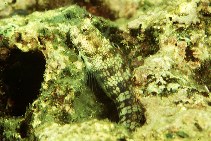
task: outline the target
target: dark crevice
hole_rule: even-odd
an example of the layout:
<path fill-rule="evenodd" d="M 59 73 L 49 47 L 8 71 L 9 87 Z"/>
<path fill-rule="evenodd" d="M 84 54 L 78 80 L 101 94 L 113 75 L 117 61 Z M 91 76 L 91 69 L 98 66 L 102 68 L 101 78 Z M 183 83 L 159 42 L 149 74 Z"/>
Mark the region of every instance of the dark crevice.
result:
<path fill-rule="evenodd" d="M 38 51 L 23 52 L 17 49 L 14 49 L 10 51 L 10 56 L 3 62 L 4 66 L 3 70 L 1 74 L 1 78 L 3 85 L 5 89 L 6 100 L 4 106 L 5 104 L 5 112 L 7 115 L 14 116 L 21 116 L 25 114 L 27 106 L 34 101 L 37 97 L 39 93 L 39 89 L 41 88 L 41 83 L 43 80 L 43 75 L 45 68 L 45 59 L 42 53 Z M 3 109 L 3 107 L 0 108 Z"/>
<path fill-rule="evenodd" d="M 3 139 L 4 127 L 1 125 L 0 126 L 0 140 L 4 140 Z"/>
<path fill-rule="evenodd" d="M 203 94 L 205 96 L 210 94 L 208 94 L 211 90 L 211 74 L 210 76 L 211 72 L 211 58 L 206 59 L 205 61 L 201 62 L 201 66 L 198 68 L 194 70 L 195 76 L 194 74 L 194 78 L 197 82 L 198 83 L 205 86 L 205 88 L 206 86 L 209 92 L 207 92 Z"/>
<path fill-rule="evenodd" d="M 200 60 L 196 58 L 195 58 L 193 54 L 194 54 L 194 51 L 190 49 L 192 48 L 189 46 L 185 49 L 185 60 L 187 61 L 191 61 L 195 62 Z"/>
<path fill-rule="evenodd" d="M 114 122 L 118 122 L 119 120 L 118 113 L 115 103 L 110 99 L 99 85 L 95 77 L 92 73 L 87 73 L 88 77 L 87 82 L 87 84 L 94 93 L 98 101 L 99 102 L 103 104 L 104 106 L 103 111 L 104 109 L 103 114 L 101 118 L 106 119 L 104 118 L 108 118 L 110 121 Z"/>
<path fill-rule="evenodd" d="M 91 0 L 88 2 L 87 2 L 84 0 L 73 0 L 75 4 L 79 5 L 80 7 L 84 7 L 88 12 L 96 16 L 100 16 L 106 19 L 114 20 L 118 17 L 115 16 L 115 12 L 110 9 L 105 3 L 102 2 L 104 1 L 96 0 Z"/>
<path fill-rule="evenodd" d="M 140 56 L 147 57 L 151 55 L 155 54 L 160 50 L 158 42 L 159 42 L 157 38 L 159 33 L 163 31 L 160 31 L 156 29 L 152 28 L 154 27 L 149 27 L 144 33 L 145 38 L 144 39 L 142 43 L 141 44 L 141 49 L 139 53 L 142 55 Z"/>

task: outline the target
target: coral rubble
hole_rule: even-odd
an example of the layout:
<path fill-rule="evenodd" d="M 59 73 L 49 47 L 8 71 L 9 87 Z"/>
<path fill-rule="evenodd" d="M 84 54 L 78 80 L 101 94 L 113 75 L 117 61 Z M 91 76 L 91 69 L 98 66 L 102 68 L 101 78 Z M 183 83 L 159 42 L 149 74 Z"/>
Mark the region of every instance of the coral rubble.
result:
<path fill-rule="evenodd" d="M 147 0 L 116 1 L 104 0 L 97 1 L 93 0 L 67 1 L 57 1 L 41 0 L 20 4 L 23 0 L 5 0 L 0 5 L 0 118 L 0 140 L 132 140 L 136 141 L 143 140 L 209 140 L 211 136 L 211 100 L 210 96 L 211 86 L 211 5 L 209 0 L 183 0 L 173 1 L 161 0 L 157 1 Z M 85 27 L 90 25 L 83 21 L 87 18 L 91 20 L 91 24 L 94 28 L 91 40 L 86 33 L 78 42 L 83 42 L 83 48 L 90 47 L 82 41 L 88 38 L 94 45 L 105 44 L 99 37 L 94 37 L 100 34 L 107 41 L 125 55 L 126 61 L 130 64 L 131 74 L 131 84 L 136 97 L 145 111 L 146 122 L 134 132 L 130 132 L 118 123 L 118 114 L 114 103 L 109 99 L 96 81 L 86 71 L 86 66 L 69 33 L 75 33 L 75 27 L 83 23 Z M 93 85 L 87 86 L 87 80 Z"/>

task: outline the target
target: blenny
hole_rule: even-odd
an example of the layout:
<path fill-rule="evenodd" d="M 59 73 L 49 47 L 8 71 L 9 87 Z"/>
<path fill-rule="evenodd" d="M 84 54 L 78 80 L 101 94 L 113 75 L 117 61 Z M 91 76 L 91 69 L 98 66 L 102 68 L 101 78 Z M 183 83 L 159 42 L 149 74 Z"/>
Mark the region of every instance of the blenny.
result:
<path fill-rule="evenodd" d="M 120 49 L 116 47 L 112 46 L 108 39 L 106 39 L 96 27 L 92 23 L 90 18 L 85 18 L 83 21 L 76 24 L 75 23 L 70 26 L 70 39 L 78 51 L 85 64 L 87 70 L 91 72 L 96 78 L 97 82 L 102 88 L 108 97 L 113 100 L 117 108 L 118 113 L 119 117 L 119 123 L 122 124 L 130 130 L 134 130 L 135 128 L 139 126 L 143 123 L 144 119 L 144 112 L 142 106 L 136 98 L 132 90 L 131 81 L 131 71 L 129 65 L 126 60 L 124 55 Z"/>

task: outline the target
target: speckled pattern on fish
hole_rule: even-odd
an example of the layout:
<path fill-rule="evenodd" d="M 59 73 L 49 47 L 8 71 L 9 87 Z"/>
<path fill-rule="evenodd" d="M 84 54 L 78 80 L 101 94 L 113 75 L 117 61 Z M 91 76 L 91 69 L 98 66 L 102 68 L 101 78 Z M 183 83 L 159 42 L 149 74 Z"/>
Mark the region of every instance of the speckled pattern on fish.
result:
<path fill-rule="evenodd" d="M 86 68 L 96 77 L 97 81 L 109 98 L 113 100 L 116 105 L 119 116 L 120 121 L 118 121 L 129 129 L 133 131 L 136 127 L 140 126 L 144 119 L 144 113 L 142 108 L 140 104 L 133 93 L 131 83 L 131 71 L 126 59 L 125 59 L 124 55 L 120 49 L 113 46 L 110 43 L 105 37 L 103 37 L 99 30 L 95 27 L 92 24 L 91 18 L 85 18 L 84 21 L 70 27 L 71 32 L 70 33 L 70 37 L 72 42 L 78 51 L 80 56 L 84 61 Z"/>

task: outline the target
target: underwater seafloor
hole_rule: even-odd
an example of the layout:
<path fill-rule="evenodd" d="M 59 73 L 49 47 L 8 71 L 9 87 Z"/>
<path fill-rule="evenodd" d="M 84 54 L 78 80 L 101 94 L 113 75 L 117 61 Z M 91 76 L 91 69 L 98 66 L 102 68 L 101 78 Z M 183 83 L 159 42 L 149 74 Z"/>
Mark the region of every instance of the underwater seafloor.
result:
<path fill-rule="evenodd" d="M 210 96 L 211 86 L 211 0 L 179 0 L 175 1 L 161 0 L 66 0 L 3 0 L 0 4 L 0 141 L 11 141 L 15 140 L 22 141 L 28 140 L 49 141 L 81 140 L 86 141 L 118 141 L 187 140 L 207 141 L 211 139 L 211 100 Z M 82 26 L 91 28 L 93 33 L 89 35 L 78 33 L 73 41 L 84 45 L 84 40 L 88 40 L 87 47 L 89 47 L 89 43 L 96 45 L 105 45 L 104 40 L 125 54 L 124 59 L 129 62 L 132 75 L 131 79 L 134 93 L 144 108 L 145 123 L 133 132 L 128 131 L 125 127 L 118 123 L 118 115 L 115 105 L 106 95 L 94 79 L 88 76 L 85 65 L 68 33 L 74 34 L 77 30 L 81 30 Z M 87 81 L 92 84 L 87 86 Z M 91 24 L 86 22 L 91 20 Z"/>

